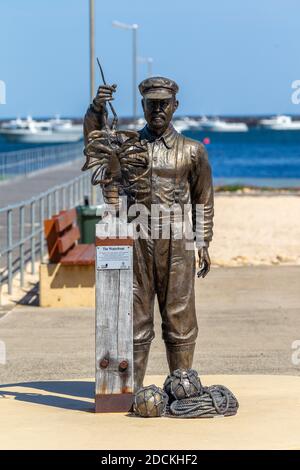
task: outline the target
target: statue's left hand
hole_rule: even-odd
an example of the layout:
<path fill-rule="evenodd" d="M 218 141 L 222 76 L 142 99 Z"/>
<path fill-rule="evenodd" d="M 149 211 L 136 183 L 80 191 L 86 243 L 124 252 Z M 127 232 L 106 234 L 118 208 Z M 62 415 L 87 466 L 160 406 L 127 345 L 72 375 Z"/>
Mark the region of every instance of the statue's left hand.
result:
<path fill-rule="evenodd" d="M 198 250 L 199 262 L 199 266 L 200 270 L 198 271 L 197 276 L 200 277 L 204 278 L 208 273 L 210 270 L 211 261 L 210 258 L 207 247 L 202 247 L 202 248 Z"/>

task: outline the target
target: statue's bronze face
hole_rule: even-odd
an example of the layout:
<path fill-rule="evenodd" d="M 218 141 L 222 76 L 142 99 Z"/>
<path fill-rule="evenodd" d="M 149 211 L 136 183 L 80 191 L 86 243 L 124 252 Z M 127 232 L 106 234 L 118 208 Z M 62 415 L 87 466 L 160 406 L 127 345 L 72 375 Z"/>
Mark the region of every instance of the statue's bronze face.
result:
<path fill-rule="evenodd" d="M 157 134 L 163 133 L 167 128 L 171 120 L 174 113 L 178 106 L 178 102 L 174 96 L 170 98 L 158 99 L 148 99 L 146 98 L 142 100 L 142 104 L 145 118 L 150 129 Z"/>

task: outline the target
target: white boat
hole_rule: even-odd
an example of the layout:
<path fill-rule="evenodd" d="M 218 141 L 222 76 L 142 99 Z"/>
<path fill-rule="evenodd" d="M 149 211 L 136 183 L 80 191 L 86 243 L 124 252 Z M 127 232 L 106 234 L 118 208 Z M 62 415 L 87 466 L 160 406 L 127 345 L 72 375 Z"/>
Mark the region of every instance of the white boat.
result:
<path fill-rule="evenodd" d="M 246 132 L 248 131 L 248 127 L 246 123 L 240 122 L 230 122 L 222 120 L 218 118 L 213 118 L 211 119 L 204 117 L 200 120 L 199 125 L 200 125 L 202 130 L 204 130 L 214 132 Z"/>
<path fill-rule="evenodd" d="M 79 141 L 83 135 L 82 125 L 74 125 L 71 120 L 65 120 L 57 118 L 47 121 L 38 121 L 34 120 L 29 116 L 26 120 L 16 119 L 2 125 L 0 129 L 0 135 L 10 142 L 19 143 L 57 143 L 74 142 Z"/>
<path fill-rule="evenodd" d="M 198 121 L 195 119 L 188 117 L 184 117 L 182 118 L 174 119 L 173 124 L 175 128 L 179 133 L 183 131 L 188 130 L 197 129 L 199 126 L 199 121 Z"/>
<path fill-rule="evenodd" d="M 0 129 L 9 129 L 24 128 L 26 127 L 28 122 L 32 121 L 32 120 L 31 116 L 28 116 L 26 120 L 22 120 L 22 119 L 18 117 L 17 119 L 9 121 L 10 122 L 3 123 Z"/>
<path fill-rule="evenodd" d="M 258 122 L 259 126 L 260 126 L 266 129 L 275 130 L 300 130 L 300 121 L 293 121 L 291 117 L 287 115 L 279 115 L 271 118 L 263 119 Z"/>
<path fill-rule="evenodd" d="M 53 126 L 51 127 L 57 132 L 63 133 L 66 132 L 66 133 L 71 132 L 75 133 L 77 132 L 82 135 L 83 130 L 82 125 L 83 124 L 75 124 L 69 119 L 62 119 L 58 116 L 54 118 L 56 119 L 50 119 L 48 122 Z"/>

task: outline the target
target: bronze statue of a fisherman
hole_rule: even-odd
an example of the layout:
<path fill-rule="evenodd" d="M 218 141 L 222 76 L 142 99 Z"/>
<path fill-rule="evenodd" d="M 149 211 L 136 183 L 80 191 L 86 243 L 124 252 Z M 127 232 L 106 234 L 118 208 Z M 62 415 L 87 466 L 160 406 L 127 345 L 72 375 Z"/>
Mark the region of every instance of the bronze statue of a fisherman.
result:
<path fill-rule="evenodd" d="M 193 226 L 196 213 L 194 209 L 198 204 L 203 206 L 202 242 L 198 249 L 200 272 L 197 274 L 204 278 L 211 268 L 208 248 L 213 232 L 213 189 L 211 171 L 206 151 L 202 144 L 178 133 L 171 123 L 172 117 L 178 106 L 176 95 L 178 87 L 174 81 L 163 77 L 150 77 L 140 83 L 139 88 L 143 98 L 142 104 L 147 125 L 138 133 L 139 150 L 131 155 L 129 150 L 119 175 L 108 169 L 106 173 L 111 175 L 102 185 L 105 199 L 109 201 L 114 200 L 116 192 L 127 196 L 128 204 L 141 203 L 150 208 L 154 204 L 161 204 L 166 206 L 191 204 Z M 198 330 L 195 309 L 194 281 L 195 275 L 195 249 L 186 249 L 185 235 L 178 240 L 173 234 L 171 225 L 169 238 L 148 239 L 138 238 L 134 241 L 134 259 L 133 304 L 135 389 L 140 388 L 143 384 L 151 342 L 154 337 L 154 300 L 157 295 L 162 322 L 162 334 L 165 344 L 170 371 L 180 368 L 186 369 L 191 367 Z M 93 135 L 106 127 L 106 103 L 112 101 L 116 86 L 99 86 L 97 95 L 87 111 L 84 121 L 84 133 L 86 145 L 93 140 Z"/>

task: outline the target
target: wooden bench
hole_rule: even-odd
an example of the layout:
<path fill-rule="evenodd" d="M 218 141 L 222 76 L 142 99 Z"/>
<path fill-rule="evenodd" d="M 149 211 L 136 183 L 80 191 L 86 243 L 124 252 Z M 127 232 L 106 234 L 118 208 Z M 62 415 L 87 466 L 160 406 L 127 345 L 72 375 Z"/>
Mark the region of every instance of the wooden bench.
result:
<path fill-rule="evenodd" d="M 77 216 L 75 208 L 67 211 L 63 211 L 49 219 L 44 221 L 44 232 L 48 247 L 49 261 L 52 263 L 56 263 L 60 262 L 63 265 L 87 265 L 95 263 L 95 245 L 77 243 L 80 238 L 80 232 L 76 222 Z"/>
<path fill-rule="evenodd" d="M 65 307 L 88 306 L 94 306 L 95 302 L 94 296 L 95 274 L 95 244 L 79 244 L 80 232 L 76 222 L 77 219 L 76 208 L 67 211 L 63 211 L 49 219 L 44 221 L 44 232 L 48 247 L 49 263 L 42 263 L 40 269 L 40 305 L 46 307 Z"/>

